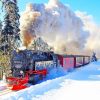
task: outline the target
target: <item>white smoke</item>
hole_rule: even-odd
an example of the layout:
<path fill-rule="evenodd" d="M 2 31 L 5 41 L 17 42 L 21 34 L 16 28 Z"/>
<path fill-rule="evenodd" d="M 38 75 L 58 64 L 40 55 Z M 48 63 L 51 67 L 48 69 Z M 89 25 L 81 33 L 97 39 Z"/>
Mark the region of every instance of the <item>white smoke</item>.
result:
<path fill-rule="evenodd" d="M 84 29 L 88 31 L 90 34 L 90 35 L 87 39 L 86 48 L 85 46 L 86 50 L 88 50 L 92 52 L 96 52 L 99 57 L 100 55 L 100 42 L 99 44 L 100 38 L 100 26 L 97 25 L 94 21 L 92 16 L 87 14 L 86 12 L 82 12 L 78 11 L 77 10 L 76 15 L 80 17 L 83 22 L 84 26 Z"/>
<path fill-rule="evenodd" d="M 83 24 L 81 20 L 76 16 L 74 12 L 71 11 L 68 7 L 64 5 L 60 2 L 57 0 L 49 0 L 49 3 L 47 4 L 28 4 L 24 13 L 22 14 L 20 22 L 21 22 L 21 33 L 23 37 L 26 33 L 26 36 L 24 37 L 31 36 L 37 35 L 43 38 L 50 46 L 54 47 L 55 52 L 64 53 L 72 53 L 74 54 L 82 50 L 83 49 L 86 42 L 87 36 L 88 38 L 88 34 L 87 32 L 83 30 Z M 26 38 L 25 42 L 27 40 Z"/>

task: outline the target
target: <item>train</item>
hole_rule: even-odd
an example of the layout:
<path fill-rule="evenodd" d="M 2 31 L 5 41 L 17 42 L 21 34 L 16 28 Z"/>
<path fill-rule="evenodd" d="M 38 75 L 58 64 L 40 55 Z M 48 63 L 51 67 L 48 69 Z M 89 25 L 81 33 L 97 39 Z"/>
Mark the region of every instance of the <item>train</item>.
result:
<path fill-rule="evenodd" d="M 71 71 L 72 69 L 80 67 L 90 63 L 90 56 L 78 55 L 67 55 L 55 54 L 55 53 L 50 51 L 48 52 L 39 51 L 27 50 L 15 50 L 10 54 L 12 55 L 11 58 L 11 74 L 13 75 L 6 78 L 8 83 L 8 86 L 13 87 L 10 89 L 15 91 L 23 89 L 28 87 L 27 85 L 28 83 L 33 84 L 34 84 L 45 77 L 49 73 L 50 69 L 56 68 L 57 67 L 62 66 L 63 69 L 67 71 Z"/>

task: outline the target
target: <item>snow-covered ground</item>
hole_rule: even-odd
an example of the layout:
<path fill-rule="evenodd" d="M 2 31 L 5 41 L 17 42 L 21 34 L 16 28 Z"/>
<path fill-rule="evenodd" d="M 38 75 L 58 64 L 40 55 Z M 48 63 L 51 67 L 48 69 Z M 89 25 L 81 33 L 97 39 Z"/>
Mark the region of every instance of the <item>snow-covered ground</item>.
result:
<path fill-rule="evenodd" d="M 66 72 L 61 69 L 61 68 L 53 70 L 51 72 L 44 81 L 45 82 L 42 82 L 33 86 L 30 86 L 29 88 L 16 92 L 12 92 L 8 94 L 4 95 L 0 97 L 0 100 L 100 100 L 100 61 L 96 62 L 94 62 L 90 64 L 80 68 L 76 69 L 71 72 Z"/>

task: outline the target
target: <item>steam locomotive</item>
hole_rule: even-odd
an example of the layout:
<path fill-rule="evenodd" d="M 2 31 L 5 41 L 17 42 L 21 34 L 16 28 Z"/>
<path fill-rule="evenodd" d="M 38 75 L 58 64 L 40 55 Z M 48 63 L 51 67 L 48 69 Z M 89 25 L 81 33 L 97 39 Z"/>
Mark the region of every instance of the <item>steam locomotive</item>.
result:
<path fill-rule="evenodd" d="M 13 51 L 11 61 L 11 66 L 12 74 L 14 77 L 18 77 L 21 71 L 25 72 L 26 71 L 32 70 L 36 70 L 36 68 L 35 63 L 38 62 L 42 61 L 40 62 L 45 61 L 51 61 L 55 62 L 56 66 L 57 64 L 57 58 L 56 58 L 54 53 L 52 52 L 44 52 L 40 51 L 36 52 L 31 50 L 24 50 L 20 51 L 17 51 L 19 52 Z"/>
<path fill-rule="evenodd" d="M 16 84 L 17 83 L 20 82 L 18 83 L 20 84 L 22 80 L 24 81 L 26 80 L 28 81 L 25 83 L 29 83 L 33 84 L 37 82 L 41 77 L 46 76 L 47 72 L 46 64 L 45 66 L 43 66 L 40 64 L 39 64 L 40 62 L 44 63 L 45 61 L 45 64 L 49 62 L 49 63 L 52 62 L 52 65 L 57 66 L 57 57 L 53 52 L 49 52 L 37 51 L 38 52 L 31 50 L 22 50 L 18 51 L 14 50 L 11 55 L 12 55 L 11 60 L 11 67 L 12 77 L 7 77 L 7 80 L 13 81 L 9 83 L 11 84 L 14 80 Z M 14 86 L 12 90 L 17 90 L 20 88 L 18 87 L 17 89 L 17 86 Z M 21 87 L 22 89 L 23 87 L 23 86 Z M 38 63 L 38 67 L 37 65 Z M 21 85 L 22 85 L 21 83 L 20 87 Z M 24 80 L 23 79 L 24 78 Z"/>
<path fill-rule="evenodd" d="M 26 50 L 22 50 L 18 51 L 14 50 L 12 53 L 11 62 L 11 69 L 12 75 L 11 77 L 7 77 L 7 81 L 8 80 L 10 85 L 12 86 L 12 90 L 18 90 L 26 88 L 28 86 L 25 84 L 30 83 L 34 84 L 38 79 L 42 79 L 48 72 L 48 68 L 47 64 L 50 63 L 48 64 L 52 63 L 51 64 L 49 67 L 52 65 L 54 67 L 58 67 L 56 66 L 60 65 L 66 70 L 70 70 L 68 69 L 75 68 L 81 66 L 82 66 L 89 63 L 90 59 L 90 57 L 88 56 L 84 56 L 80 55 L 82 56 L 75 55 L 77 56 L 71 55 L 67 55 L 67 56 L 55 54 L 54 52 L 46 52 L 40 51 Z M 41 64 L 42 62 L 42 66 Z"/>

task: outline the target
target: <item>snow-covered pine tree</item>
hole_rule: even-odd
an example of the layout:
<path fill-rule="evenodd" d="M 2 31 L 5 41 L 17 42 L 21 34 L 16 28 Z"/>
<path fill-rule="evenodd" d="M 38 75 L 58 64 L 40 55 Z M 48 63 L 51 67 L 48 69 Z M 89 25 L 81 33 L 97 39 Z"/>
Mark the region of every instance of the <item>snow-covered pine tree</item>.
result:
<path fill-rule="evenodd" d="M 1 39 L 1 35 L 2 27 L 2 23 L 0 19 L 0 41 Z"/>
<path fill-rule="evenodd" d="M 20 40 L 19 35 L 19 30 L 20 32 L 19 25 L 19 17 L 20 19 L 19 13 L 18 15 L 19 10 L 17 6 L 17 3 L 13 1 L 9 0 L 7 0 L 7 1 L 3 3 L 3 6 L 5 10 L 4 23 L 4 27 L 2 31 L 2 43 L 5 44 L 5 49 L 7 49 L 6 47 L 10 48 L 9 49 L 13 49 L 18 47 L 18 41 Z"/>
<path fill-rule="evenodd" d="M 0 41 L 0 66 L 3 66 L 4 69 L 3 72 L 6 72 L 6 75 L 8 71 L 8 74 L 11 68 L 10 65 L 11 67 L 11 62 L 10 64 L 11 58 L 11 52 L 13 49 L 18 47 L 17 43 L 19 43 L 16 41 L 20 40 L 19 35 L 19 30 L 20 32 L 19 27 L 19 19 L 20 17 L 18 13 L 19 11 L 18 9 L 16 0 L 0 0 L 2 3 L 2 8 L 3 6 L 2 11 L 3 11 L 5 15 L 4 16 L 3 27 L 1 32 Z"/>
<path fill-rule="evenodd" d="M 0 35 L 1 33 L 2 27 L 2 23 L 0 19 Z"/>

